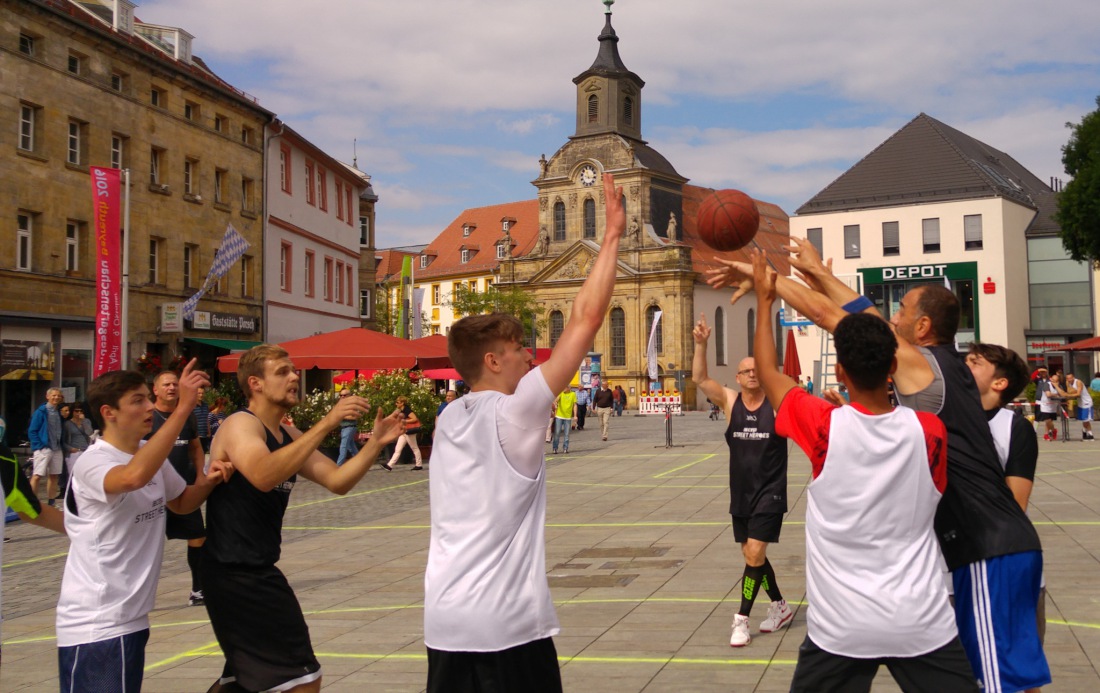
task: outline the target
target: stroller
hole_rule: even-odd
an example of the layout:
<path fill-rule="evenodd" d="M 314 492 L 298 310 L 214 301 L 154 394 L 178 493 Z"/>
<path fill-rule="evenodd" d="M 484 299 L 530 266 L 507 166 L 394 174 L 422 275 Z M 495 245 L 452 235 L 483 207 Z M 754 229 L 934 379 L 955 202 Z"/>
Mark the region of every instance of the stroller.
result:
<path fill-rule="evenodd" d="M 709 414 L 709 420 L 718 420 L 722 417 L 718 405 L 708 399 L 707 401 L 710 407 Z"/>

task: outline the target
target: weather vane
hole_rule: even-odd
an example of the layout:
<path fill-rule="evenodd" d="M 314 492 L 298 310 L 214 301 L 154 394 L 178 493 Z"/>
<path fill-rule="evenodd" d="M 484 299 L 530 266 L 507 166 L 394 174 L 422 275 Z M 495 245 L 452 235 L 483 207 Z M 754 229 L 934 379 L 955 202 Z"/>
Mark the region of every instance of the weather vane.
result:
<path fill-rule="evenodd" d="M 615 1 L 616 0 L 602 0 L 603 4 L 605 4 L 606 8 L 606 14 L 611 14 L 611 5 L 613 5 Z"/>

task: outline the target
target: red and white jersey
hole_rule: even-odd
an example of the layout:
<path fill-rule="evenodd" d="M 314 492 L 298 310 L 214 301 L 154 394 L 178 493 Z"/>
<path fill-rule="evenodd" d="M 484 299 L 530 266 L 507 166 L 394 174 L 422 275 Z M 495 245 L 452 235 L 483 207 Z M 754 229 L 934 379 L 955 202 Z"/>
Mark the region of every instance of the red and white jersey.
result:
<path fill-rule="evenodd" d="M 809 487 L 806 524 L 808 635 L 823 651 L 856 658 L 913 657 L 938 649 L 958 635 L 938 561 L 939 550 L 932 523 L 946 483 L 946 430 L 937 417 L 900 406 L 888 414 L 872 415 L 860 406 L 835 407 L 800 390 L 791 390 L 781 405 L 776 431 L 798 443 L 811 458 L 814 478 Z"/>

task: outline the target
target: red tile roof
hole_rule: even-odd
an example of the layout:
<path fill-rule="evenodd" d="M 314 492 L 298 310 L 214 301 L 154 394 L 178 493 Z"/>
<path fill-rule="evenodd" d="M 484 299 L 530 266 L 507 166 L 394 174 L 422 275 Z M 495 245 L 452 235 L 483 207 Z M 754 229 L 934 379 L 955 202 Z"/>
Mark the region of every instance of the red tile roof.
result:
<path fill-rule="evenodd" d="M 393 249 L 385 249 L 377 252 L 378 261 L 376 267 L 375 281 L 376 285 L 381 285 L 400 275 L 403 259 L 408 256 L 414 258 L 414 262 L 418 262 L 417 258 L 417 254 Z M 414 272 L 418 266 L 414 265 Z"/>
<path fill-rule="evenodd" d="M 525 256 L 534 246 L 538 235 L 538 201 L 534 199 L 463 210 L 425 249 L 422 253 L 434 257 L 427 268 L 416 268 L 416 280 L 449 276 L 491 272 L 500 264 L 496 254 L 496 244 L 503 238 L 501 222 L 503 218 L 512 219 L 509 232 L 514 244 L 510 252 L 513 257 Z M 461 262 L 461 248 L 476 250 L 466 264 Z M 469 236 L 463 236 L 463 228 L 466 224 L 474 227 Z"/>
<path fill-rule="evenodd" d="M 697 232 L 696 219 L 701 201 L 714 190 L 686 184 L 683 188 L 683 238 L 681 242 L 692 247 L 692 264 L 695 271 L 701 273 L 709 269 L 720 265 L 714 261 L 714 257 L 751 262 L 747 249 L 729 252 L 716 252 L 703 243 Z M 789 243 L 789 217 L 778 205 L 753 198 L 760 213 L 760 224 L 754 240 L 756 245 L 765 250 L 778 272 L 788 276 L 790 272 L 787 252 L 780 250 Z M 751 243 L 748 248 L 754 247 Z"/>

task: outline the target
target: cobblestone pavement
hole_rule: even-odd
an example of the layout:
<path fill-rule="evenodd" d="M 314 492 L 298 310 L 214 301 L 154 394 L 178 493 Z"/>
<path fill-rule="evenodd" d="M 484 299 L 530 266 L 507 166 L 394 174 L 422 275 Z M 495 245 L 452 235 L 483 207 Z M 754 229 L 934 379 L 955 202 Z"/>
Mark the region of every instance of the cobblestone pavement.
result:
<path fill-rule="evenodd" d="M 799 644 L 805 636 L 803 519 L 809 464 L 796 448 L 791 455 L 789 512 L 781 542 L 768 550 L 782 591 L 798 607 L 792 627 L 771 635 L 756 634 L 750 647 L 728 648 L 729 624 L 739 601 L 737 583 L 743 566 L 728 526 L 727 453 L 720 434 L 726 423 L 710 421 L 704 412 L 671 418 L 673 442 L 684 447 L 666 448 L 663 419 L 628 415 L 612 420 L 611 441 L 601 442 L 596 420 L 571 436 L 570 455 L 548 455 L 547 567 L 563 631 L 555 638 L 567 691 L 779 691 L 788 689 Z M 325 691 L 423 691 L 426 667 L 422 638 L 423 570 L 428 549 L 428 475 L 399 466 L 391 474 L 377 467 L 346 497 L 335 497 L 306 481 L 296 486 L 286 518 L 282 567 L 300 598 L 324 672 Z M 1048 592 L 1046 649 L 1055 678 L 1048 691 L 1100 690 L 1100 603 L 1095 590 L 1100 545 L 1100 448 L 1086 442 L 1043 443 L 1031 511 L 1044 543 Z M 57 691 L 53 620 L 66 546 L 65 540 L 35 527 L 15 524 L 6 529 L 12 540 L 3 551 L 3 666 L 0 672 L 1 691 Z M 203 609 L 185 607 L 189 584 L 183 541 L 167 545 L 147 657 L 145 691 L 205 691 L 223 664 Z M 885 672 L 880 672 L 875 691 L 898 691 Z M 764 605 L 757 604 L 752 623 L 763 617 Z"/>

